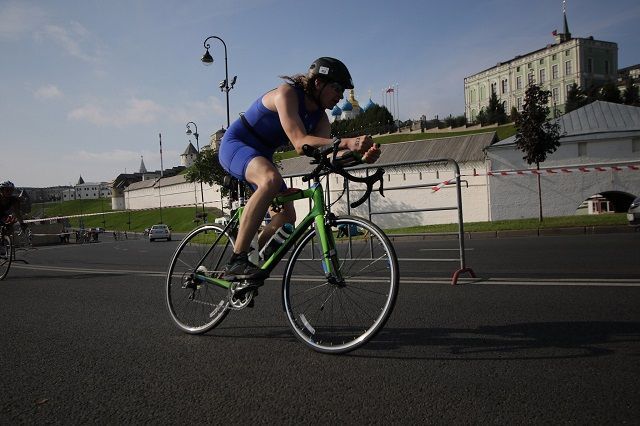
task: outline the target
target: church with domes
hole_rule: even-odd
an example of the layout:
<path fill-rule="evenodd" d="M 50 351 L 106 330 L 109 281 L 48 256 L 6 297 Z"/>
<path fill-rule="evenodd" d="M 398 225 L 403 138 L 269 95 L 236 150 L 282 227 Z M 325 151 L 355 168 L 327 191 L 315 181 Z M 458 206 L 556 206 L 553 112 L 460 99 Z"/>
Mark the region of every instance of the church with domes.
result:
<path fill-rule="evenodd" d="M 331 112 L 331 117 L 332 115 L 334 121 L 339 120 L 345 120 L 352 119 L 364 112 L 368 109 L 375 104 L 370 97 L 366 104 L 361 107 L 359 103 L 355 97 L 355 90 L 350 88 L 348 100 L 347 98 L 340 106 L 336 105 Z"/>

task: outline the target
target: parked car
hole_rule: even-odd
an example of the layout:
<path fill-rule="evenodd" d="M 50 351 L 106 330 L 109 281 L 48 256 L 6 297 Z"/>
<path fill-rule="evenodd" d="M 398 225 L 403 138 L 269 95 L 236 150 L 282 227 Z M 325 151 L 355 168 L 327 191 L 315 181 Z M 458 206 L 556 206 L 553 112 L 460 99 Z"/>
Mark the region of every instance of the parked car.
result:
<path fill-rule="evenodd" d="M 628 220 L 630 225 L 639 226 L 640 224 L 640 197 L 639 197 L 635 199 L 634 199 L 629 208 L 627 215 Z"/>
<path fill-rule="evenodd" d="M 215 219 L 214 222 L 215 224 L 225 226 L 229 223 L 230 219 L 231 218 L 227 216 L 223 216 Z"/>
<path fill-rule="evenodd" d="M 166 239 L 167 241 L 171 241 L 171 232 L 168 226 L 164 224 L 158 224 L 152 226 L 149 231 L 148 235 L 150 243 L 157 239 Z"/>

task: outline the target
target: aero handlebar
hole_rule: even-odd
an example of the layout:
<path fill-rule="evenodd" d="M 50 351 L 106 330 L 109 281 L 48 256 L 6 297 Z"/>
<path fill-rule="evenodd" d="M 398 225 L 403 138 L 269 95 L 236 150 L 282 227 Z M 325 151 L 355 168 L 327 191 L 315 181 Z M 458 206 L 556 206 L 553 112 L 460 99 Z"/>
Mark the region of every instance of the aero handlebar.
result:
<path fill-rule="evenodd" d="M 359 183 L 364 183 L 367 188 L 364 195 L 359 199 L 351 204 L 352 208 L 358 207 L 368 199 L 373 189 L 373 185 L 378 181 L 380 182 L 378 190 L 381 195 L 384 196 L 383 185 L 383 180 L 384 170 L 381 168 L 377 168 L 374 174 L 364 177 L 360 177 L 349 173 L 345 168 L 354 166 L 362 163 L 362 156 L 358 153 L 344 149 L 344 154 L 339 157 L 337 155 L 339 150 L 340 138 L 335 138 L 332 144 L 318 148 L 307 145 L 303 145 L 303 153 L 307 156 L 313 158 L 310 164 L 317 164 L 314 170 L 301 178 L 304 182 L 319 178 L 319 176 L 333 172 L 342 176 L 347 180 Z"/>

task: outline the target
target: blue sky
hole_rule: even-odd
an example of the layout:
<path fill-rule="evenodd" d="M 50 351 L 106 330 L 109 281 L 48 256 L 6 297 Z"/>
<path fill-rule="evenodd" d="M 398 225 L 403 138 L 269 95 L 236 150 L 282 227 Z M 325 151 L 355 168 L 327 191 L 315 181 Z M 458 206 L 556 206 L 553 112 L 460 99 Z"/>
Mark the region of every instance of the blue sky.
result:
<path fill-rule="evenodd" d="M 217 88 L 225 73 L 223 44 L 211 39 L 212 66 L 201 65 L 204 38 L 214 34 L 227 43 L 229 75 L 238 75 L 237 85 L 230 93 L 230 112 L 232 121 L 261 94 L 279 84 L 279 75 L 304 72 L 315 57 L 332 56 L 342 59 L 352 71 L 358 101 L 382 103 L 382 88 L 397 84 L 400 119 L 464 113 L 463 78 L 554 41 L 550 31 L 562 28 L 562 0 L 503 0 L 434 2 L 421 0 L 369 1 L 242 0 L 174 1 L 121 0 L 36 1 L 0 0 L 0 180 L 10 179 L 19 186 L 45 186 L 74 184 L 80 175 L 88 182 L 111 181 L 118 173 L 137 171 L 142 155 L 148 170 L 160 169 L 158 134 L 162 133 L 164 167 L 176 166 L 189 141 L 184 128 L 189 120 L 197 123 L 202 146 L 212 132 L 226 125 L 225 95 Z M 618 43 L 619 68 L 640 63 L 639 29 L 640 3 L 636 0 L 571 0 L 566 3 L 569 26 L 574 37 L 589 37 Z"/>

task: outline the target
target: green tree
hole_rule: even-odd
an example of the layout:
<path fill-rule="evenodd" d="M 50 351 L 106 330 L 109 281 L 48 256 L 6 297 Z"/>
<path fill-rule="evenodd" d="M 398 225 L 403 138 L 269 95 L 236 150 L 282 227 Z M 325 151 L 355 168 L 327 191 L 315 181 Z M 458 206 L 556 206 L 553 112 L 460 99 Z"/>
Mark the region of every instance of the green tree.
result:
<path fill-rule="evenodd" d="M 590 103 L 588 98 L 584 90 L 575 83 L 573 83 L 569 90 L 567 94 L 567 99 L 565 107 L 565 113 L 567 113 L 580 108 Z"/>
<path fill-rule="evenodd" d="M 520 114 L 515 106 L 512 106 L 510 113 L 510 121 L 515 123 Z"/>
<path fill-rule="evenodd" d="M 598 92 L 598 99 L 602 101 L 610 102 L 615 103 L 622 103 L 622 99 L 620 91 L 615 83 L 611 81 L 608 81 L 602 86 Z"/>
<path fill-rule="evenodd" d="M 478 122 L 483 126 L 487 124 L 488 124 L 488 118 L 486 110 L 483 106 L 476 117 L 477 122 Z"/>
<path fill-rule="evenodd" d="M 496 123 L 499 124 L 503 124 L 507 122 L 507 116 L 505 111 L 505 107 L 503 102 L 499 100 L 495 91 L 492 91 L 486 111 L 487 123 L 490 124 Z"/>
<path fill-rule="evenodd" d="M 560 136 L 558 120 L 546 121 L 550 111 L 548 102 L 551 92 L 542 89 L 538 86 L 532 83 L 525 92 L 525 98 L 522 112 L 515 123 L 516 130 L 515 141 L 516 147 L 525 154 L 523 158 L 529 165 L 536 164 L 536 169 L 540 170 L 540 164 L 546 160 L 548 154 L 554 153 L 560 144 L 559 140 Z M 541 188 L 540 175 L 537 173 L 537 180 L 539 200 L 539 221 L 543 222 Z"/>
<path fill-rule="evenodd" d="M 194 162 L 187 170 L 185 174 L 185 179 L 189 182 L 202 182 L 211 185 L 216 184 L 222 186 L 224 178 L 227 174 L 220 164 L 217 151 L 209 150 L 201 151 Z"/>
<path fill-rule="evenodd" d="M 640 91 L 638 87 L 634 85 L 633 79 L 629 78 L 626 83 L 624 92 L 622 97 L 623 99 L 623 103 L 627 105 L 640 106 Z"/>
<path fill-rule="evenodd" d="M 455 116 L 454 117 L 451 113 L 444 121 L 445 126 L 454 128 L 463 126 L 467 124 L 465 115 Z"/>

